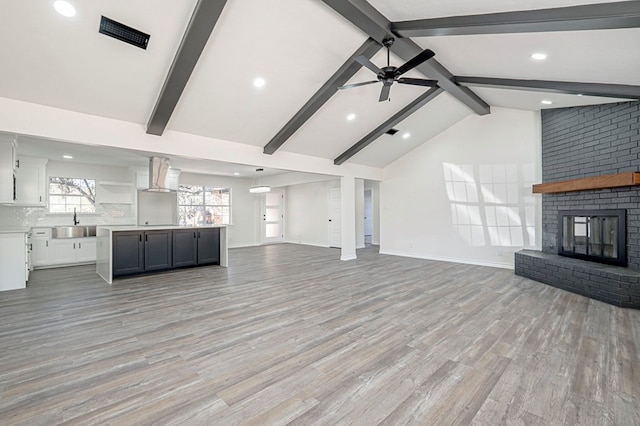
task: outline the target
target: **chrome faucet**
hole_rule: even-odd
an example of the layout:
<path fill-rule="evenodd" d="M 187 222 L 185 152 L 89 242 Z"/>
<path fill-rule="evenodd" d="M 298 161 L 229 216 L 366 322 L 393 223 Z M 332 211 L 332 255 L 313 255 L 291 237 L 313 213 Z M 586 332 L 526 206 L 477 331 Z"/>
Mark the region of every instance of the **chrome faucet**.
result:
<path fill-rule="evenodd" d="M 74 225 L 78 225 L 80 223 L 79 220 L 77 220 L 76 208 L 74 208 L 74 212 L 73 217 Z"/>

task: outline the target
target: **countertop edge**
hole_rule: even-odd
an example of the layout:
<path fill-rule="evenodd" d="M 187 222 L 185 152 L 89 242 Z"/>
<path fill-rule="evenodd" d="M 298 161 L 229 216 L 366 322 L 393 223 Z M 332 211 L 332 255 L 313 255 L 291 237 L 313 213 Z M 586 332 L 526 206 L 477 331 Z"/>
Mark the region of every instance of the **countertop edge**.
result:
<path fill-rule="evenodd" d="M 227 225 L 198 226 L 181 226 L 177 225 L 151 226 L 103 226 L 97 225 L 97 229 L 103 229 L 108 230 L 113 232 L 126 231 L 141 231 L 164 230 L 192 230 L 201 229 L 222 228 L 226 228 Z"/>

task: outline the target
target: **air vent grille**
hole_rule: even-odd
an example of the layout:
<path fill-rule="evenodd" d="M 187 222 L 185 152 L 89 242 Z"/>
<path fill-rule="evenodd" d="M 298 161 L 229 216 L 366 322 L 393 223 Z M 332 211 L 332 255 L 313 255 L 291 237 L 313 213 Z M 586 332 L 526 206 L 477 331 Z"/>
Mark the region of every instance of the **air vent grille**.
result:
<path fill-rule="evenodd" d="M 390 129 L 385 133 L 391 135 L 392 135 L 392 136 L 396 134 L 399 130 L 392 128 Z"/>
<path fill-rule="evenodd" d="M 106 17 L 102 15 L 99 32 L 122 41 L 128 43 L 146 50 L 149 41 L 150 35 L 130 27 Z"/>

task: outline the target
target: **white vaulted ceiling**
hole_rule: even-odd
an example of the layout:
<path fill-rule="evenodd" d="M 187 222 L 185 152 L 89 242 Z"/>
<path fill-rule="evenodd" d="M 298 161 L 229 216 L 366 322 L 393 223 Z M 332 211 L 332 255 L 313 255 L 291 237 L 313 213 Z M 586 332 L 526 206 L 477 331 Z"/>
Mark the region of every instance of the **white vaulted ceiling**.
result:
<path fill-rule="evenodd" d="M 17 1 L 1 3 L 0 14 L 4 17 L 0 32 L 0 97 L 134 123 L 144 131 L 197 2 L 193 0 L 97 0 L 86 2 L 71 0 L 79 13 L 73 18 L 65 18 L 54 12 L 50 1 Z M 222 13 L 167 126 L 167 130 L 259 147 L 266 145 L 369 36 L 320 0 L 228 0 Z M 640 85 L 640 52 L 637 48 L 640 30 L 636 29 L 426 37 L 413 38 L 420 47 L 433 49 L 436 59 L 455 75 Z M 332 160 L 423 93 L 426 88 L 393 84 L 390 102 L 378 102 L 379 84 L 337 92 L 283 144 L 279 151 Z M 474 112 L 446 92 L 394 127 L 401 131 L 395 136 L 383 135 L 347 162 L 382 168 Z M 394 21 L 558 7 L 611 2 L 606 0 L 588 1 L 550 0 L 490 0 L 481 2 L 465 0 L 369 0 L 370 4 L 388 19 Z M 539 111 L 542 99 L 553 100 L 553 107 L 613 102 L 617 99 L 474 87 L 470 88 L 491 106 Z M 152 35 L 146 51 L 97 33 L 101 14 Z M 348 83 L 376 79 L 372 72 L 362 68 Z M 386 65 L 386 53 L 382 50 L 370 59 L 378 66 Z M 547 61 L 535 62 L 528 56 L 537 50 L 548 54 Z M 265 86 L 258 89 L 252 83 L 257 76 L 265 79 Z M 406 62 L 391 54 L 392 66 Z M 426 78 L 416 70 L 406 76 Z M 351 122 L 345 118 L 351 112 L 357 116 Z M 412 137 L 402 140 L 401 135 L 408 132 Z"/>

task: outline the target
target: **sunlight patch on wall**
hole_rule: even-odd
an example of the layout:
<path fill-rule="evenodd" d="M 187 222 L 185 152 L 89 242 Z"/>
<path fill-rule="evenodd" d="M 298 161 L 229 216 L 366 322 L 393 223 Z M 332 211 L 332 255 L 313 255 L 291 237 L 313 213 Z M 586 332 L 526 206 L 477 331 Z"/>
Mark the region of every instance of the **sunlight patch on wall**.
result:
<path fill-rule="evenodd" d="M 523 247 L 534 247 L 536 243 L 535 238 L 535 198 L 529 193 L 535 177 L 533 164 L 520 165 L 512 164 L 490 164 L 460 165 L 443 162 L 443 170 L 446 189 L 451 206 L 451 214 L 452 224 L 461 238 L 472 246 Z"/>

